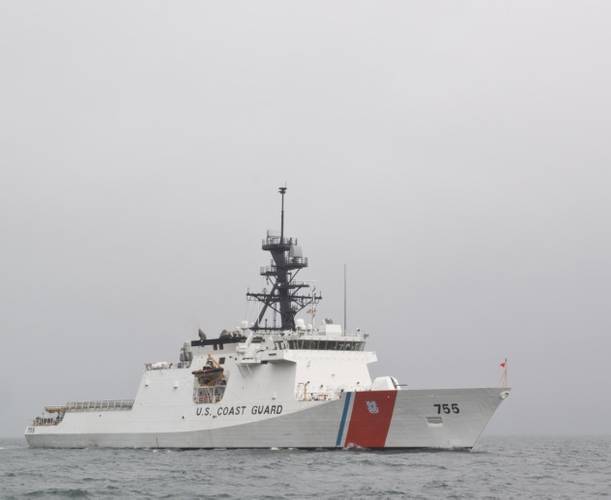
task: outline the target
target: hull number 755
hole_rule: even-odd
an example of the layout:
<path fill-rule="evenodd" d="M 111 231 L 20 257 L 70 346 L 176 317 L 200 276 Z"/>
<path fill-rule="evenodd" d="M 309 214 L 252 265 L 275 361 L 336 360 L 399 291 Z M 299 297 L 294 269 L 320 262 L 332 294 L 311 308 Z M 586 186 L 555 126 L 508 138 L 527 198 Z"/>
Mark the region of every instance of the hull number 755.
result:
<path fill-rule="evenodd" d="M 453 413 L 457 414 L 460 413 L 460 409 L 457 403 L 447 403 L 445 404 L 433 404 L 433 405 L 437 410 L 437 414 L 441 414 L 443 413 L 448 414 Z"/>

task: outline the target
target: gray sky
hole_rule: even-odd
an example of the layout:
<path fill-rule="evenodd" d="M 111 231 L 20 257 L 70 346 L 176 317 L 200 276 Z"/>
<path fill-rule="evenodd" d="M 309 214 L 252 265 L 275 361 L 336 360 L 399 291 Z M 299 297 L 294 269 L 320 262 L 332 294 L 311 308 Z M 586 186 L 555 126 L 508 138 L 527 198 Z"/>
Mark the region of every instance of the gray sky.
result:
<path fill-rule="evenodd" d="M 347 262 L 350 277 L 349 322 L 371 333 L 369 346 L 379 353 L 374 375 L 391 374 L 413 387 L 484 386 L 498 383 L 500 359 L 509 356 L 512 393 L 488 428 L 495 433 L 607 433 L 611 431 L 610 351 L 611 241 L 610 230 L 611 4 L 607 2 L 327 2 L 81 2 L 0 2 L 0 233 L 2 237 L 0 268 L 0 435 L 18 435 L 44 404 L 74 399 L 133 397 L 144 362 L 177 358 L 181 342 L 193 338 L 198 325 L 212 335 L 249 315 L 244 291 L 261 285 L 257 268 L 268 261 L 259 244 L 267 228 L 278 227 L 278 184 L 288 182 L 287 226 L 302 242 L 311 264 L 307 277 L 316 280 L 324 295 L 320 316 L 342 317 L 342 265 Z"/>

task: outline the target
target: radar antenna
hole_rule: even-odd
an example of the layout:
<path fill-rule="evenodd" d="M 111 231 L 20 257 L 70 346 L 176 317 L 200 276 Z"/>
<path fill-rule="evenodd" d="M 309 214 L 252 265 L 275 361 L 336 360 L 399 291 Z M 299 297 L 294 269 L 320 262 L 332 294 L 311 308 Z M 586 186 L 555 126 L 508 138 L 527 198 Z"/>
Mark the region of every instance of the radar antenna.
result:
<path fill-rule="evenodd" d="M 262 302 L 263 306 L 254 324 L 251 328 L 253 331 L 264 330 L 295 330 L 295 316 L 303 309 L 309 305 L 318 303 L 322 298 L 320 294 L 309 290 L 311 285 L 294 280 L 300 270 L 308 266 L 308 259 L 302 255 L 302 251 L 297 239 L 284 237 L 284 222 L 285 216 L 284 199 L 288 187 L 279 187 L 278 191 L 281 195 L 281 214 L 280 235 L 269 230 L 262 244 L 262 250 L 270 252 L 272 259 L 269 266 L 265 266 L 260 269 L 260 274 L 266 278 L 266 282 L 272 288 L 269 292 L 265 289 L 260 293 L 247 292 L 247 300 Z M 268 309 L 280 314 L 281 325 L 270 327 L 261 325 Z"/>

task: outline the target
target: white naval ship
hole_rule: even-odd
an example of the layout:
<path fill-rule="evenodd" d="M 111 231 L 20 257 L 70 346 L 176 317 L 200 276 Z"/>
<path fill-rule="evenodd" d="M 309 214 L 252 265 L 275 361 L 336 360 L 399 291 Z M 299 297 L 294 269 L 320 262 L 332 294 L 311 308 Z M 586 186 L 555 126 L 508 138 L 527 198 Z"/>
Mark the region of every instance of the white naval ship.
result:
<path fill-rule="evenodd" d="M 298 273 L 309 265 L 297 240 L 284 235 L 284 198 L 286 190 L 279 188 L 282 203 L 280 233 L 268 232 L 261 247 L 272 255 L 271 265 L 260 268 L 269 288 L 259 293 L 247 293 L 248 299 L 260 303 L 260 311 L 254 323 L 245 322 L 235 331 L 223 331 L 218 338 L 210 339 L 200 330 L 199 339 L 183 345 L 177 362 L 147 363 L 134 400 L 78 401 L 46 406 L 44 415 L 35 418 L 24 432 L 30 447 L 81 448 L 89 447 L 204 448 L 275 448 L 472 449 L 500 403 L 509 395 L 509 387 L 411 390 L 391 376 L 371 377 L 368 365 L 378 360 L 376 354 L 365 349 L 367 335 L 359 331 L 344 331 L 341 325 L 327 320 L 317 328 L 297 315 L 316 306 L 322 297 L 313 287 L 297 279 Z"/>

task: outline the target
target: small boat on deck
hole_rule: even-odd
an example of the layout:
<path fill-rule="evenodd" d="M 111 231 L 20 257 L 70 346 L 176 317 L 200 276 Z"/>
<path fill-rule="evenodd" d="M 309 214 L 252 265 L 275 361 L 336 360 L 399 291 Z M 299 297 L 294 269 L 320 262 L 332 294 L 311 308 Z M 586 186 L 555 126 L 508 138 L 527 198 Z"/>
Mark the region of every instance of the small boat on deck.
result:
<path fill-rule="evenodd" d="M 213 356 L 209 354 L 205 365 L 201 369 L 192 371 L 192 374 L 196 376 L 201 386 L 202 385 L 211 385 L 215 382 L 222 378 L 224 373 L 224 369 L 219 363 Z"/>

